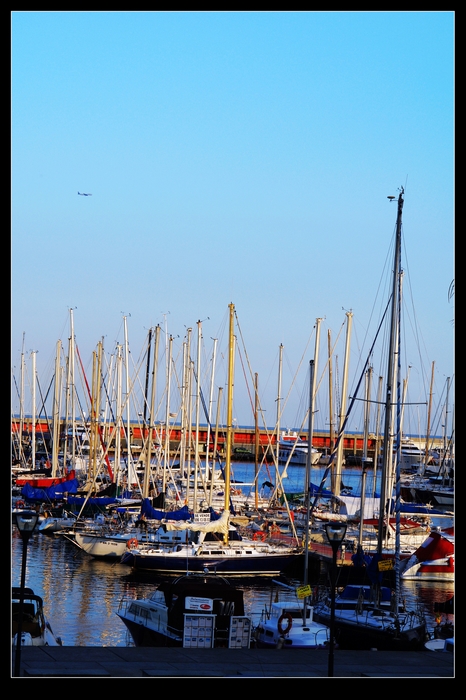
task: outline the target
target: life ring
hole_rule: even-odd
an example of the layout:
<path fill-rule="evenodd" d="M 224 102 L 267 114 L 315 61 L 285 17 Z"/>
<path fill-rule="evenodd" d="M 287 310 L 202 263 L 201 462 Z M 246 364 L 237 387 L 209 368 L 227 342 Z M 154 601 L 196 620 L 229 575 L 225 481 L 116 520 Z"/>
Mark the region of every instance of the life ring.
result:
<path fill-rule="evenodd" d="M 139 543 L 138 542 L 137 538 L 133 537 L 134 538 L 130 538 L 127 543 L 127 547 L 128 549 L 132 549 L 137 548 Z"/>
<path fill-rule="evenodd" d="M 284 612 L 280 617 L 278 621 L 278 625 L 277 625 L 279 633 L 282 635 L 284 635 L 288 634 L 291 629 L 292 625 L 292 617 L 290 613 Z M 287 624 L 285 628 L 283 628 L 283 623 L 286 619 L 287 623 Z"/>
<path fill-rule="evenodd" d="M 265 541 L 265 540 L 267 536 L 265 532 L 261 531 L 257 531 L 253 534 L 253 538 L 252 539 L 256 541 Z"/>

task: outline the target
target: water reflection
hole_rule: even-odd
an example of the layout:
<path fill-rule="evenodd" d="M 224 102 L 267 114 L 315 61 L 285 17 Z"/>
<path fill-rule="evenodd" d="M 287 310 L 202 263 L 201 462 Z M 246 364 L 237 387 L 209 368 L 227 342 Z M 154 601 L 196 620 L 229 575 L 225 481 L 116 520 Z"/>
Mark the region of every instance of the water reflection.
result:
<path fill-rule="evenodd" d="M 129 568 L 120 564 L 96 560 L 86 555 L 70 542 L 58 536 L 48 536 L 35 532 L 28 545 L 26 585 L 34 589 L 44 600 L 45 609 L 54 630 L 66 646 L 132 646 L 131 641 L 123 624 L 116 614 L 120 600 L 124 597 L 142 597 L 153 591 L 159 579 L 150 574 L 131 574 Z M 442 602 L 453 595 L 453 583 L 442 584 L 408 581 L 403 583 L 403 595 L 410 606 L 418 596 L 425 608 L 429 627 L 432 630 L 435 623 L 434 602 Z M 271 584 L 267 579 L 252 581 L 248 579 L 237 583 L 244 591 L 246 612 L 257 622 L 264 606 L 270 604 Z M 22 547 L 21 539 L 16 527 L 12 525 L 12 585 L 19 585 Z M 297 467 L 288 467 L 287 491 L 302 492 L 305 469 Z M 343 472 L 343 483 L 356 495 L 360 492 L 361 470 L 357 468 L 346 468 Z M 254 463 L 237 463 L 233 465 L 234 479 L 251 483 L 254 479 Z M 311 481 L 319 485 L 326 468 L 312 468 Z M 281 591 L 281 597 L 295 596 L 293 592 Z M 268 475 L 258 480 L 259 489 L 265 480 L 271 480 Z M 368 474 L 368 493 L 373 489 Z"/>
<path fill-rule="evenodd" d="M 131 574 L 128 568 L 120 564 L 95 560 L 81 552 L 76 546 L 60 537 L 34 533 L 28 545 L 26 584 L 43 597 L 46 611 L 56 634 L 62 637 L 65 646 L 132 646 L 125 627 L 116 614 L 120 600 L 124 597 L 139 598 L 153 591 L 159 580 L 150 574 Z M 444 601 L 453 595 L 453 583 L 427 583 L 408 581 L 403 583 L 403 595 L 410 604 L 418 597 L 427 613 L 429 629 L 433 629 L 435 622 L 434 603 Z M 248 615 L 252 615 L 254 622 L 258 622 L 262 608 L 271 602 L 271 581 L 246 579 L 236 583 L 245 591 L 245 606 Z M 22 544 L 17 528 L 12 526 L 12 585 L 19 585 L 20 579 Z M 281 591 L 281 597 L 294 597 L 294 592 Z"/>

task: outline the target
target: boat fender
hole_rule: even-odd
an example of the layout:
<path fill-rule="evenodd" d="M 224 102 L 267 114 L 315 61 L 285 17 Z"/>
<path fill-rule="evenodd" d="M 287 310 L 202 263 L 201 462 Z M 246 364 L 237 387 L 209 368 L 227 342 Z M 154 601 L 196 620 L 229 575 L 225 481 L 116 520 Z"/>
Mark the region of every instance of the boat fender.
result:
<path fill-rule="evenodd" d="M 282 635 L 288 634 L 291 629 L 292 625 L 292 617 L 290 613 L 284 613 L 279 617 L 277 628 L 278 626 L 278 632 Z M 286 623 L 287 621 L 286 627 L 283 627 L 283 624 L 286 619 Z"/>
<path fill-rule="evenodd" d="M 134 538 L 130 538 L 127 543 L 127 548 L 129 549 L 133 549 L 138 547 L 138 542 L 137 538 L 133 537 Z"/>
<path fill-rule="evenodd" d="M 255 532 L 252 539 L 256 541 L 265 541 L 265 540 L 267 536 L 265 532 L 261 531 L 256 531 L 258 532 Z"/>

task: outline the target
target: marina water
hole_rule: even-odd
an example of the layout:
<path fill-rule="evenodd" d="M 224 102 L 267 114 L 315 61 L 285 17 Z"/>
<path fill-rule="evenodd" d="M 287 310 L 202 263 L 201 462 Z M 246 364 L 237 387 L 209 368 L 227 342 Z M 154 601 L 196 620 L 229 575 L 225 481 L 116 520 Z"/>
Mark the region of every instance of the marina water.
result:
<path fill-rule="evenodd" d="M 134 646 L 125 627 L 116 614 L 120 601 L 126 597 L 134 598 L 143 597 L 152 592 L 160 580 L 152 574 L 132 573 L 129 568 L 118 563 L 96 560 L 83 553 L 72 543 L 59 536 L 47 536 L 35 531 L 29 542 L 27 552 L 26 586 L 31 588 L 43 598 L 46 612 L 56 635 L 60 636 L 65 646 Z M 402 595 L 410 606 L 417 600 L 425 610 L 429 631 L 433 630 L 435 623 L 434 602 L 444 602 L 454 594 L 454 582 L 440 583 L 405 581 L 402 585 Z M 243 579 L 235 583 L 244 590 L 246 612 L 257 624 L 264 606 L 270 604 L 271 596 L 276 594 L 269 579 Z M 22 541 L 15 525 L 12 525 L 11 545 L 12 573 L 11 585 L 19 585 L 21 576 Z M 233 464 L 233 479 L 251 484 L 254 477 L 254 464 Z M 300 491 L 303 487 L 304 468 L 295 467 L 288 469 L 287 491 Z M 360 468 L 343 469 L 343 483 L 353 488 L 353 493 L 357 496 L 360 480 Z M 312 482 L 319 484 L 324 470 L 320 468 L 313 468 L 311 478 Z M 283 589 L 279 591 L 282 598 L 294 598 L 294 592 Z M 259 487 L 274 474 L 265 474 L 259 478 Z M 300 581 L 296 580 L 289 583 L 298 586 Z"/>

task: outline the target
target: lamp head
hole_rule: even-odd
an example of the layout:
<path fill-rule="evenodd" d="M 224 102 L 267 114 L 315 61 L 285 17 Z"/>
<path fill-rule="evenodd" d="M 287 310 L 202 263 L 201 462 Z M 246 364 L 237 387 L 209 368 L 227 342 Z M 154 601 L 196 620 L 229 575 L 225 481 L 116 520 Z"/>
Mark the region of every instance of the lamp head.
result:
<path fill-rule="evenodd" d="M 325 529 L 328 540 L 335 552 L 343 541 L 346 533 L 347 527 L 346 522 L 337 522 L 331 521 L 325 524 Z"/>
<path fill-rule="evenodd" d="M 19 530 L 23 537 L 23 534 L 28 535 L 32 534 L 37 524 L 39 518 L 39 514 L 34 511 L 25 511 L 20 512 L 16 513 L 16 523 Z"/>

